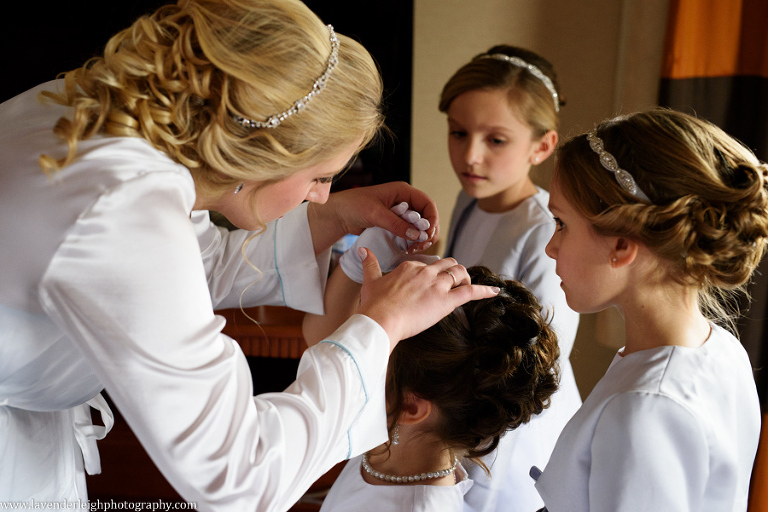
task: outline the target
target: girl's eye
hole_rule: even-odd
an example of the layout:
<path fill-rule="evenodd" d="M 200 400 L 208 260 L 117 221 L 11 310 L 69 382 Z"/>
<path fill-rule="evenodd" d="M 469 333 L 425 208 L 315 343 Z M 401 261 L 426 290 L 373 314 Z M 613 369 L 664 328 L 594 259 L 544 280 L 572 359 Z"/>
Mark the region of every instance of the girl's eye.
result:
<path fill-rule="evenodd" d="M 564 227 L 564 225 L 562 221 L 558 217 L 554 217 L 554 218 L 556 225 L 557 231 L 559 231 L 563 229 Z"/>
<path fill-rule="evenodd" d="M 316 177 L 315 182 L 322 184 L 325 184 L 332 183 L 335 176 L 329 176 L 331 177 L 327 177 L 317 178 Z"/>
<path fill-rule="evenodd" d="M 451 137 L 457 138 L 461 138 L 465 136 L 466 136 L 466 132 L 459 130 L 453 130 L 448 132 Z"/>
<path fill-rule="evenodd" d="M 495 137 L 490 139 L 491 144 L 495 146 L 502 146 L 506 144 L 508 142 L 504 139 L 498 138 L 496 138 Z"/>

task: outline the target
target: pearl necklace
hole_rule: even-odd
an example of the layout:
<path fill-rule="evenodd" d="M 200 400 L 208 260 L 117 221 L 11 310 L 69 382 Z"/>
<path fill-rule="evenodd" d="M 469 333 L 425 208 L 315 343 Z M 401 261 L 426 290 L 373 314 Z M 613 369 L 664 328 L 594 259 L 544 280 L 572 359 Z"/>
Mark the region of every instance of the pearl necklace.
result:
<path fill-rule="evenodd" d="M 371 467 L 365 454 L 363 453 L 361 465 L 366 472 L 375 478 L 386 481 L 396 483 L 411 483 L 431 479 L 441 478 L 449 475 L 455 471 L 458 463 L 458 457 L 454 456 L 454 461 L 452 467 L 434 472 L 422 473 L 418 475 L 408 476 L 399 476 L 383 474 L 375 470 Z"/>

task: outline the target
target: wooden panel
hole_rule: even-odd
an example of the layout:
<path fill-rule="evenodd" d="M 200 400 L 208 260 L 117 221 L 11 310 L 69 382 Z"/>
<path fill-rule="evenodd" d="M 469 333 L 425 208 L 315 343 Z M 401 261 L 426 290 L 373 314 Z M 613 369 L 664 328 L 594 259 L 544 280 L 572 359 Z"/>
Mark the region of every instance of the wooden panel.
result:
<path fill-rule="evenodd" d="M 762 418 L 762 429 L 761 436 L 752 475 L 751 488 L 748 509 L 749 512 L 768 512 L 768 414 L 764 414 Z"/>
<path fill-rule="evenodd" d="M 228 320 L 223 332 L 237 341 L 242 348 L 246 356 L 259 357 L 273 357 L 299 359 L 307 346 L 303 338 L 301 327 L 304 313 L 283 307 L 271 306 L 260 306 L 242 310 L 236 309 L 222 310 L 215 312 Z"/>

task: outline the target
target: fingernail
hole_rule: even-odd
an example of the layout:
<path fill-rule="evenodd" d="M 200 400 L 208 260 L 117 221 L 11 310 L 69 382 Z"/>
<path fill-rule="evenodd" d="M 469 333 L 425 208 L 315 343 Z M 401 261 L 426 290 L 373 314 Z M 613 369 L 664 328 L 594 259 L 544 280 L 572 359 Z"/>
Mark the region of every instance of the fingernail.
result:
<path fill-rule="evenodd" d="M 500 288 L 495 286 L 493 288 L 492 286 L 492 291 L 496 294 L 498 294 L 500 292 Z"/>
<path fill-rule="evenodd" d="M 401 215 L 408 210 L 408 203 L 406 202 L 401 202 L 401 203 L 391 208 L 391 211 L 398 215 Z"/>
<path fill-rule="evenodd" d="M 406 237 L 411 240 L 416 240 L 418 239 L 420 235 L 420 231 L 414 228 L 408 228 L 406 232 Z"/>
<path fill-rule="evenodd" d="M 361 260 L 365 260 L 368 254 L 366 249 L 362 247 L 360 247 L 357 252 Z"/>
<path fill-rule="evenodd" d="M 427 242 L 424 246 L 424 250 L 428 249 L 433 244 L 430 240 L 430 242 Z"/>
<path fill-rule="evenodd" d="M 419 213 L 414 211 L 409 211 L 402 215 L 402 218 L 407 221 L 411 223 L 414 223 L 418 221 L 421 217 Z"/>
<path fill-rule="evenodd" d="M 417 221 L 413 223 L 415 228 L 425 231 L 429 229 L 430 225 L 429 221 L 426 219 L 422 218 Z"/>
<path fill-rule="evenodd" d="M 419 242 L 423 242 L 427 240 L 428 236 L 426 232 L 421 230 L 420 235 L 417 241 Z"/>

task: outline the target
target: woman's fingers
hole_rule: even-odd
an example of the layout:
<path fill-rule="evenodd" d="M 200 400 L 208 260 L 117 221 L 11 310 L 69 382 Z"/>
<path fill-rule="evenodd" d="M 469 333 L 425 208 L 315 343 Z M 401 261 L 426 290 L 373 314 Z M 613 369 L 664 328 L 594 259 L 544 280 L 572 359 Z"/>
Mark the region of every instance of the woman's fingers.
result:
<path fill-rule="evenodd" d="M 457 264 L 443 271 L 442 272 L 451 278 L 451 289 L 459 286 L 471 284 L 471 279 L 467 272 L 465 267 Z"/>
<path fill-rule="evenodd" d="M 382 277 L 378 262 L 369 250 L 363 262 L 364 277 L 359 313 L 365 314 L 375 320 L 388 332 L 392 349 L 399 340 L 413 335 L 431 326 L 466 301 L 490 297 L 499 292 L 491 287 L 470 284 L 470 279 L 466 269 L 451 258 L 443 259 L 429 265 L 416 261 L 406 261 L 392 272 Z"/>
<path fill-rule="evenodd" d="M 402 202 L 389 209 L 406 222 L 410 223 L 413 227 L 407 229 L 406 233 L 410 242 L 409 247 L 416 243 L 425 242 L 429 237 L 427 230 L 431 227 L 428 220 L 422 217 L 418 212 L 411 210 L 407 202 Z"/>

